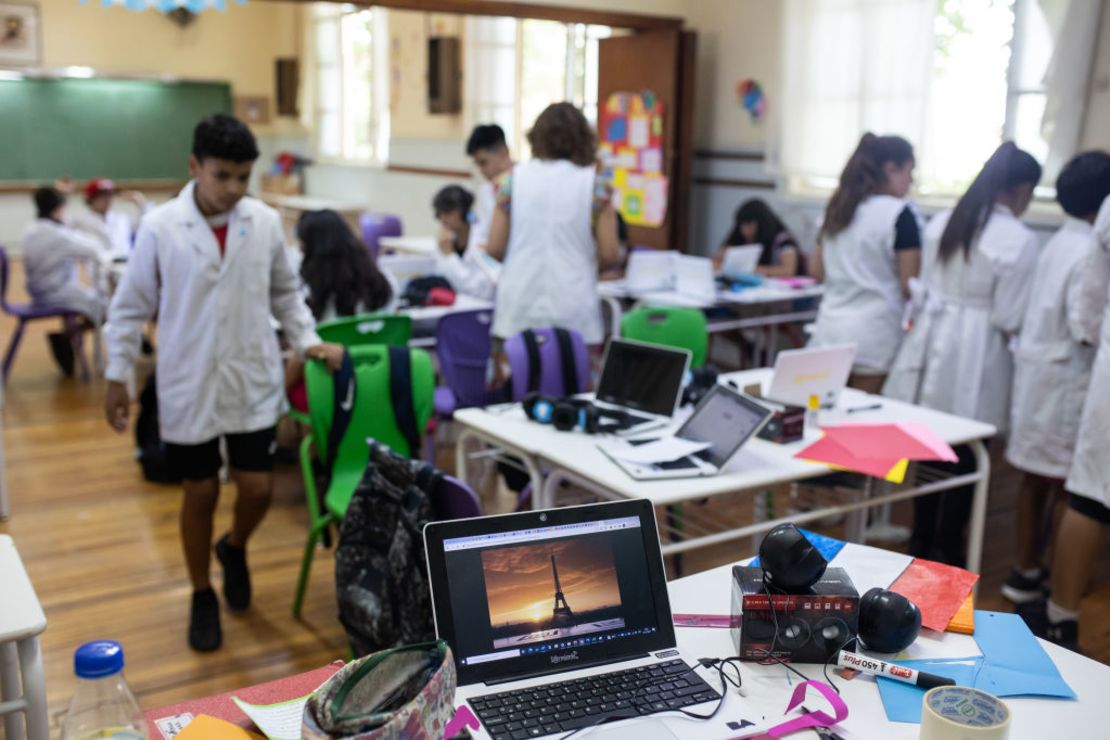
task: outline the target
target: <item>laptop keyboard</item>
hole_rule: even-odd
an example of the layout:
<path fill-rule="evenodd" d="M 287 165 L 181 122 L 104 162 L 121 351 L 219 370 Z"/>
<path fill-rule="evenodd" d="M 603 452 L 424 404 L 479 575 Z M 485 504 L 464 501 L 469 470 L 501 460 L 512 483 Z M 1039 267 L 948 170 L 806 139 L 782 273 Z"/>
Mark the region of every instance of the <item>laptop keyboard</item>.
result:
<path fill-rule="evenodd" d="M 496 740 L 517 740 L 573 731 L 598 724 L 606 717 L 627 718 L 678 709 L 719 698 L 719 694 L 681 660 L 675 659 L 667 662 L 535 687 L 479 697 L 469 700 L 487 732 Z"/>

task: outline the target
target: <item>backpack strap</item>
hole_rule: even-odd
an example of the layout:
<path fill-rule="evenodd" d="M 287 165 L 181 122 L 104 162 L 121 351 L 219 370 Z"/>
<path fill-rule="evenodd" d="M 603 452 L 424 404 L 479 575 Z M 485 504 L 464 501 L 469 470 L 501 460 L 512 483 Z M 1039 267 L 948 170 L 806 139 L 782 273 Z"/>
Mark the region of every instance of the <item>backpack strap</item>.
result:
<path fill-rule="evenodd" d="M 421 448 L 420 437 L 415 414 L 412 387 L 410 348 L 406 347 L 391 345 L 388 347 L 390 367 L 390 392 L 395 421 L 401 434 L 409 445 L 409 457 L 418 457 Z"/>
<path fill-rule="evenodd" d="M 326 461 L 329 466 L 334 464 L 339 446 L 348 428 L 355 405 L 357 386 L 352 360 L 348 351 L 344 349 L 341 364 L 333 376 L 333 417 L 327 440 Z"/>
<path fill-rule="evenodd" d="M 524 341 L 528 360 L 527 392 L 538 392 L 540 387 L 541 373 L 541 362 L 538 341 L 535 332 L 530 329 L 522 331 L 522 336 Z"/>
<path fill-rule="evenodd" d="M 568 331 L 562 328 L 555 328 L 555 334 L 559 349 L 565 395 L 572 396 L 580 392 L 577 374 L 574 344 Z"/>

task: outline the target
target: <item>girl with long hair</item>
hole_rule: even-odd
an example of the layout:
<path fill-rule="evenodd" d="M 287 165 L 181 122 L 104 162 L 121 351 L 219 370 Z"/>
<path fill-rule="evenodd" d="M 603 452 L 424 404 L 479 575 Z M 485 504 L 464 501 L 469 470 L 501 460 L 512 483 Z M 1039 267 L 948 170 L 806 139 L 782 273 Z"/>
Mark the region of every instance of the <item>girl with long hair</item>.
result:
<path fill-rule="evenodd" d="M 792 277 L 799 274 L 801 263 L 798 245 L 791 233 L 773 210 L 762 199 L 754 198 L 742 203 L 735 212 L 733 225 L 714 258 L 714 267 L 719 268 L 728 247 L 759 243 L 763 248 L 756 271 L 760 274 L 770 277 Z"/>
<path fill-rule="evenodd" d="M 376 267 L 367 248 L 355 235 L 340 215 L 331 209 L 304 212 L 297 222 L 297 233 L 303 252 L 300 274 L 307 290 L 307 302 L 317 322 L 369 312 L 392 311 L 396 304 L 396 291 L 385 274 Z"/>

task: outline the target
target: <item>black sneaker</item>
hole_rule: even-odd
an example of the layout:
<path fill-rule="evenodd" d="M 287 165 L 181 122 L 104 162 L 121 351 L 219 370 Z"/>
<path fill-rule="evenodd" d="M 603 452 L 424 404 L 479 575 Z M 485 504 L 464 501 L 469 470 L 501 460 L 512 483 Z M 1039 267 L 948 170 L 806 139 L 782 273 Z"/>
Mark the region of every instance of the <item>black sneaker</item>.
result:
<path fill-rule="evenodd" d="M 1045 632 L 1045 639 L 1073 652 L 1079 652 L 1078 637 L 1078 624 L 1077 620 L 1066 620 L 1056 623 L 1048 622 Z"/>
<path fill-rule="evenodd" d="M 1011 573 L 1001 588 L 1002 595 L 1011 602 L 1017 605 L 1030 603 L 1044 598 L 1045 592 L 1043 583 L 1044 575 L 1043 571 L 1039 571 L 1036 578 L 1028 578 L 1015 569 Z"/>
<path fill-rule="evenodd" d="M 217 650 L 222 644 L 222 633 L 220 624 L 218 600 L 213 590 L 209 588 L 204 590 L 193 592 L 188 638 L 190 646 L 195 650 L 201 652 L 209 652 Z"/>
<path fill-rule="evenodd" d="M 1047 605 L 1044 596 L 1036 600 L 1017 605 L 1016 612 L 1026 624 L 1034 635 L 1045 639 L 1048 622 L 1047 615 Z"/>
<path fill-rule="evenodd" d="M 233 547 L 228 541 L 228 535 L 224 535 L 215 545 L 215 553 L 224 570 L 223 591 L 228 608 L 234 611 L 242 611 L 249 608 L 251 600 L 251 586 L 249 572 L 247 566 L 245 548 Z"/>
<path fill-rule="evenodd" d="M 74 376 L 76 358 L 71 338 L 66 333 L 58 332 L 48 333 L 48 340 L 54 360 L 63 373 L 65 377 L 70 378 Z"/>

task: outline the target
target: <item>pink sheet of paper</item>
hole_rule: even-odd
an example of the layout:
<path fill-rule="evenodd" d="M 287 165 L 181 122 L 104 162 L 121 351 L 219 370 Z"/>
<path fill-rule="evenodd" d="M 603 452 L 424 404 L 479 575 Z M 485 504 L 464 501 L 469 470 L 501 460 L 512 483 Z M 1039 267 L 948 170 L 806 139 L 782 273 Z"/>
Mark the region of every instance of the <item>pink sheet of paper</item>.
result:
<path fill-rule="evenodd" d="M 883 459 L 871 457 L 859 457 L 846 445 L 834 439 L 831 435 L 827 435 L 811 444 L 796 454 L 796 458 L 820 462 L 863 473 L 879 478 L 885 478 L 888 473 L 898 462 L 900 458 L 889 458 Z"/>
<path fill-rule="evenodd" d="M 954 462 L 958 459 L 951 447 L 935 436 L 926 425 L 918 423 L 878 424 L 859 424 L 847 423 L 821 429 L 827 436 L 850 451 L 856 458 L 872 458 L 884 460 L 896 460 L 904 458 L 912 460 L 941 460 Z"/>
<path fill-rule="evenodd" d="M 938 631 L 944 631 L 980 577 L 964 569 L 928 560 L 914 559 L 898 579 L 890 586 L 890 590 L 905 596 L 916 604 L 922 612 L 922 626 Z"/>

